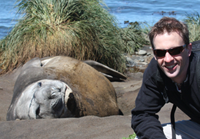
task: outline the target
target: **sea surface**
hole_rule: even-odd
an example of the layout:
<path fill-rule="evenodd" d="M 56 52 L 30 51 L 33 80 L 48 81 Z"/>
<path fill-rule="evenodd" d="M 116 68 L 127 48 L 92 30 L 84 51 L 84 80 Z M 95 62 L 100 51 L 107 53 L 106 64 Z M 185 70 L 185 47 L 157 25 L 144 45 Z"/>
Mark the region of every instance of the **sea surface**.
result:
<path fill-rule="evenodd" d="M 200 12 L 199 8 L 200 2 L 200 0 L 104 0 L 104 2 L 108 7 L 109 13 L 116 17 L 117 24 L 121 27 L 125 27 L 128 25 L 123 23 L 125 22 L 123 21 L 133 22 L 137 21 L 138 22 L 146 22 L 150 25 L 152 25 L 164 16 L 169 16 L 174 17 L 180 20 L 183 20 L 186 16 L 187 14 L 191 14 L 196 12 L 198 13 Z M 17 22 L 17 21 L 20 17 L 21 16 L 15 14 L 17 10 L 18 9 L 14 8 L 16 1 L 17 0 L 0 0 L 0 39 L 4 38 L 9 32 Z"/>

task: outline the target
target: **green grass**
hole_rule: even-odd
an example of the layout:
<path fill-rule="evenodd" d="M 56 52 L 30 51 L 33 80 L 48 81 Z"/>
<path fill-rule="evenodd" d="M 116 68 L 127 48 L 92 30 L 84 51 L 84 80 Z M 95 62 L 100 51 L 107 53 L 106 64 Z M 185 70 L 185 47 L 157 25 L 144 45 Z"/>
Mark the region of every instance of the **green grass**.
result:
<path fill-rule="evenodd" d="M 195 12 L 191 14 L 187 14 L 185 20 L 184 18 L 184 22 L 188 25 L 189 32 L 190 42 L 191 42 L 195 41 L 200 40 L 200 15 L 196 12 Z"/>
<path fill-rule="evenodd" d="M 125 53 L 132 54 L 140 48 L 144 46 L 144 44 L 148 44 L 148 42 L 146 38 L 145 40 L 146 35 L 145 37 L 146 33 L 145 35 L 146 28 L 141 28 L 141 24 L 137 22 L 135 22 L 131 24 L 127 27 L 122 29 L 121 30 L 120 35 L 122 39 L 124 47 L 124 50 L 123 50 Z"/>
<path fill-rule="evenodd" d="M 136 135 L 135 133 L 131 135 L 128 135 L 130 136 L 126 138 L 126 137 L 121 138 L 124 139 L 135 139 Z"/>
<path fill-rule="evenodd" d="M 34 57 L 43 57 L 61 55 L 73 57 L 80 60 L 90 59 L 95 60 L 119 71 L 123 71 L 125 68 L 125 60 L 122 54 L 124 49 L 123 44 L 119 35 L 120 30 L 117 25 L 114 17 L 109 14 L 107 10 L 100 5 L 101 1 L 95 0 L 25 0 L 21 0 L 17 6 L 18 12 L 24 15 L 14 27 L 12 31 L 2 40 L 0 42 L 0 68 L 5 72 L 9 71 L 23 64 Z"/>

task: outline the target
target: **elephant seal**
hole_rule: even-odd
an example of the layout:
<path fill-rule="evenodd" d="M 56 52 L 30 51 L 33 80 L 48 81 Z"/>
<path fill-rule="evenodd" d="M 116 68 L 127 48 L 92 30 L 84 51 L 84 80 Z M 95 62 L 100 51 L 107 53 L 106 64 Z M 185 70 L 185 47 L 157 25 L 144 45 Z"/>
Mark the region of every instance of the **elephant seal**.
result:
<path fill-rule="evenodd" d="M 22 67 L 19 75 L 16 81 L 13 92 L 13 97 L 9 108 L 7 114 L 7 120 L 24 119 L 50 118 L 69 117 L 79 117 L 89 115 L 103 116 L 118 115 L 119 113 L 119 109 L 117 105 L 117 100 L 116 93 L 110 81 L 99 72 L 87 64 L 83 62 L 70 57 L 62 56 L 54 56 L 56 57 L 42 58 L 44 59 L 35 58 L 29 61 Z M 52 92 L 56 92 L 55 94 Z"/>
<path fill-rule="evenodd" d="M 87 60 L 83 61 L 83 62 L 91 66 L 101 73 L 107 78 L 111 81 L 123 81 L 127 79 L 127 77 L 121 73 L 107 66 L 95 61 L 91 60 Z"/>

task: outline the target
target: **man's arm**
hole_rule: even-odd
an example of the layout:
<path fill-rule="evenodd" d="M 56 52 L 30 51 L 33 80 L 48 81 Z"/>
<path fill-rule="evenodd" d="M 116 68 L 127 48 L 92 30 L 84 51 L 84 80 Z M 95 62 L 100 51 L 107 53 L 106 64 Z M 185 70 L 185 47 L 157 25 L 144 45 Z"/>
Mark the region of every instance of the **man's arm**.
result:
<path fill-rule="evenodd" d="M 158 120 L 158 116 L 155 114 L 160 111 L 160 110 L 165 103 L 165 102 L 162 95 L 161 96 L 160 90 L 164 90 L 162 89 L 163 87 L 162 86 L 158 86 L 153 79 L 156 74 L 156 69 L 157 65 L 156 65 L 154 60 L 152 60 L 145 72 L 144 74 L 142 87 L 141 88 L 136 100 L 136 105 L 135 109 L 132 110 L 132 123 L 131 125 L 133 129 L 139 138 L 144 139 L 150 139 L 154 138 L 157 139 L 161 139 L 166 138 L 163 132 L 162 126 Z"/>

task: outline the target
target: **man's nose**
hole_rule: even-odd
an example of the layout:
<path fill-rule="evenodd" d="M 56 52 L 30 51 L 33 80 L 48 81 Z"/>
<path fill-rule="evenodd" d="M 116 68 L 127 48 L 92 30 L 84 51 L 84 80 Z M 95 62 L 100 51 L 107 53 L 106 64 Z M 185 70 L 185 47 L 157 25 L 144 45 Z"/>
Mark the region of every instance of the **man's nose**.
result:
<path fill-rule="evenodd" d="M 165 62 L 170 62 L 174 59 L 173 56 L 171 56 L 169 52 L 166 52 L 164 59 Z"/>

